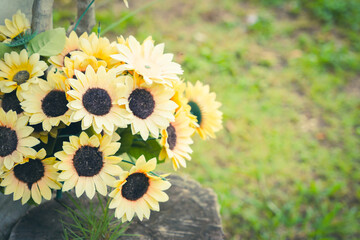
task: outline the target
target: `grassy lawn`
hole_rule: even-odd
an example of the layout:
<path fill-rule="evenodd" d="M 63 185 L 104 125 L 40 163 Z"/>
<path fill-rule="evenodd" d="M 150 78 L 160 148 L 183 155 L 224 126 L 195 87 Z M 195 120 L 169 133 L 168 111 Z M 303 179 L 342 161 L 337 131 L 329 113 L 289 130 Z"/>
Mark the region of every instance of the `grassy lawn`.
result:
<path fill-rule="evenodd" d="M 322 23 L 306 12 L 291 3 L 272 6 L 260 2 L 231 0 L 163 1 L 156 3 L 144 11 L 129 19 L 107 34 L 114 40 L 116 35 L 134 35 L 141 41 L 151 34 L 157 42 L 166 42 L 166 52 L 175 52 L 176 61 L 182 64 L 185 71 L 184 78 L 192 82 L 199 80 L 211 86 L 212 91 L 217 92 L 217 99 L 223 103 L 224 127 L 216 140 L 203 141 L 195 139 L 193 159 L 186 169 L 182 169 L 177 173 L 191 176 L 207 187 L 211 187 L 218 195 L 225 233 L 228 239 L 360 239 L 360 150 L 359 146 L 360 124 L 360 42 L 355 31 Z M 129 0 L 130 10 L 126 9 L 121 1 L 103 1 L 97 2 L 97 21 L 101 22 L 102 29 L 149 1 Z M 55 14 L 55 25 L 66 25 L 74 16 L 63 6 L 71 5 L 70 1 L 64 1 Z"/>

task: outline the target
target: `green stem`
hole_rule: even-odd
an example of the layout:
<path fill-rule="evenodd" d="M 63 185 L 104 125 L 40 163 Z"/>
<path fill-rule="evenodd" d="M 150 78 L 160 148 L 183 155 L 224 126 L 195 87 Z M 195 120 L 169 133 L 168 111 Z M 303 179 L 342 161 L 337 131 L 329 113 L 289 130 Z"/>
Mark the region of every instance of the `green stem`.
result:
<path fill-rule="evenodd" d="M 123 160 L 121 161 L 135 166 L 135 163 L 134 162 L 126 161 L 128 160 Z"/>
<path fill-rule="evenodd" d="M 62 197 L 62 190 L 57 190 L 55 200 L 60 200 Z"/>
<path fill-rule="evenodd" d="M 128 152 L 127 154 L 130 159 L 133 164 L 134 162 L 134 166 L 136 161 L 133 159 L 133 158 Z"/>
<path fill-rule="evenodd" d="M 97 33 L 98 37 L 99 39 L 100 37 L 101 27 L 100 20 L 98 23 L 98 30 L 97 28 L 98 34 Z"/>
<path fill-rule="evenodd" d="M 53 138 L 49 136 L 49 138 L 50 144 L 49 141 L 45 148 L 47 155 L 48 156 L 52 156 L 53 154 L 54 149 L 56 145 L 57 139 L 58 138 Z"/>
<path fill-rule="evenodd" d="M 167 179 L 157 174 L 152 171 L 150 171 L 150 175 L 151 174 L 162 179 L 162 180 L 167 181 Z"/>

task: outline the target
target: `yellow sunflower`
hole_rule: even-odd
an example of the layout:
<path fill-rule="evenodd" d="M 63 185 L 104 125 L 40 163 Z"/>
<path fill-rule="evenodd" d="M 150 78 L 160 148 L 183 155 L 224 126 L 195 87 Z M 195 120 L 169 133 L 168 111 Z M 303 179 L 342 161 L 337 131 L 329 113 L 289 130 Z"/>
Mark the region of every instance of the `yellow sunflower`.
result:
<path fill-rule="evenodd" d="M 33 131 L 33 127 L 26 126 L 29 118 L 26 116 L 22 116 L 18 117 L 16 113 L 11 110 L 6 113 L 3 109 L 0 109 L 0 167 L 1 169 L 4 165 L 7 169 L 11 169 L 15 163 L 19 163 L 23 161 L 23 157 L 35 156 L 36 152 L 32 147 L 38 144 L 40 142 L 36 138 L 29 136 Z"/>
<path fill-rule="evenodd" d="M 12 16 L 12 21 L 9 19 L 5 19 L 5 26 L 0 26 L 0 35 L 2 34 L 8 38 L 13 39 L 19 35 L 23 33 L 28 29 L 30 29 L 30 23 L 29 21 L 23 13 L 19 10 L 18 10 L 16 14 Z"/>
<path fill-rule="evenodd" d="M 9 112 L 7 111 L 12 110 L 19 114 L 23 113 L 24 110 L 22 108 L 20 104 L 20 102 L 16 95 L 16 91 L 12 91 L 14 92 L 6 93 L 0 93 L 0 106 L 5 112 Z"/>
<path fill-rule="evenodd" d="M 110 42 L 107 38 L 99 37 L 94 33 L 93 33 L 88 37 L 80 38 L 80 44 L 79 42 L 80 50 L 82 51 L 89 56 L 93 56 L 97 59 L 100 60 L 104 60 L 107 64 L 108 67 L 111 68 L 113 64 L 117 63 L 109 56 L 117 53 L 116 44 L 115 42 L 110 43 Z"/>
<path fill-rule="evenodd" d="M 93 135 L 90 139 L 85 132 L 81 132 L 80 137 L 72 136 L 69 137 L 70 142 L 64 142 L 63 147 L 63 151 L 55 153 L 55 157 L 62 160 L 54 166 L 58 169 L 62 171 L 59 176 L 58 180 L 64 182 L 62 191 L 67 191 L 75 187 L 76 196 L 80 197 L 85 191 L 87 196 L 91 199 L 95 196 L 95 189 L 102 195 L 107 195 L 107 189 L 106 185 L 111 186 L 114 184 L 115 179 L 113 176 L 121 173 L 122 169 L 116 164 L 121 161 L 121 157 L 111 156 L 116 153 L 120 146 L 120 143 L 116 142 L 115 136 L 105 135 Z"/>
<path fill-rule="evenodd" d="M 180 81 L 178 75 L 184 73 L 180 65 L 172 61 L 173 59 L 173 54 L 164 54 L 164 43 L 155 46 L 153 41 L 150 37 L 145 40 L 142 45 L 131 35 L 128 40 L 128 44 L 118 44 L 117 47 L 119 53 L 111 56 L 115 60 L 126 63 L 118 66 L 118 71 L 120 72 L 132 70 L 143 77 L 146 83 L 150 85 L 153 83 L 165 84 L 169 86 L 172 86 L 174 82 Z"/>
<path fill-rule="evenodd" d="M 70 58 L 72 52 L 80 50 L 79 49 L 79 39 L 76 33 L 77 32 L 72 31 L 69 36 L 69 37 L 66 38 L 66 41 L 65 46 L 61 53 L 56 56 L 54 56 L 50 57 L 49 62 L 53 64 L 55 66 L 60 68 L 64 66 L 64 62 L 66 58 Z M 83 37 L 87 37 L 87 33 L 85 33 L 79 38 Z"/>
<path fill-rule="evenodd" d="M 115 70 L 109 70 L 107 73 L 104 67 L 100 67 L 96 74 L 91 66 L 88 66 L 85 74 L 75 70 L 75 72 L 77 79 L 70 79 L 70 84 L 73 90 L 66 92 L 75 99 L 69 102 L 68 107 L 73 110 L 70 120 L 72 122 L 77 122 L 82 120 L 82 129 L 87 129 L 92 125 L 96 133 L 100 133 L 103 130 L 110 135 L 114 132 L 116 127 L 120 127 L 125 128 L 129 123 L 130 113 L 116 103 L 120 97 L 116 89 L 116 83 L 117 79 Z"/>
<path fill-rule="evenodd" d="M 67 107 L 68 101 L 66 95 L 66 86 L 63 80 L 63 75 L 59 73 L 54 73 L 52 72 L 48 74 L 47 81 L 40 79 L 38 80 L 38 84 L 32 86 L 30 90 L 23 93 L 24 100 L 21 104 L 26 114 L 30 116 L 29 123 L 33 125 L 36 124 L 41 123 L 44 130 L 49 132 L 53 126 L 58 126 L 61 121 L 68 126 L 70 124 L 70 120 L 71 110 Z"/>
<path fill-rule="evenodd" d="M 57 169 L 53 168 L 57 158 L 53 157 L 45 158 L 46 154 L 46 150 L 42 149 L 34 155 L 36 156 L 25 158 L 23 162 L 14 166 L 14 168 L 1 175 L 2 181 L 0 185 L 6 188 L 4 193 L 7 195 L 13 193 L 14 193 L 13 197 L 14 201 L 22 198 L 22 204 L 25 204 L 31 197 L 37 204 L 41 204 L 42 197 L 47 200 L 50 200 L 52 195 L 51 189 L 61 189 L 61 184 L 56 180 L 58 176 Z"/>
<path fill-rule="evenodd" d="M 204 85 L 198 80 L 194 86 L 188 82 L 187 89 L 186 87 L 185 95 L 188 100 L 188 104 L 191 108 L 191 113 L 197 117 L 197 121 L 200 126 L 195 129 L 202 139 L 207 139 L 208 137 L 215 138 L 215 132 L 219 131 L 222 127 L 222 112 L 218 110 L 221 104 L 215 100 L 216 98 L 216 94 L 210 91 L 208 85 Z"/>
<path fill-rule="evenodd" d="M 159 202 L 166 202 L 168 199 L 168 195 L 163 191 L 168 189 L 171 185 L 170 182 L 162 180 L 161 178 L 149 174 L 149 172 L 154 170 L 156 167 L 156 159 L 154 158 L 146 162 L 145 157 L 144 156 L 140 156 L 135 165 L 130 170 L 130 172 L 125 171 L 120 175 L 120 179 L 115 182 L 115 189 L 109 195 L 112 199 L 109 206 L 110 210 L 115 208 L 115 217 L 122 218 L 123 222 L 132 220 L 133 216 L 136 214 L 141 221 L 144 217 L 148 219 L 150 216 L 150 210 L 160 211 Z"/>
<path fill-rule="evenodd" d="M 117 38 L 117 43 L 125 45 L 129 47 L 129 38 L 127 38 L 125 39 L 122 35 L 118 37 Z"/>
<path fill-rule="evenodd" d="M 191 108 L 189 104 L 188 106 L 188 101 L 185 96 L 184 94 L 186 86 L 187 85 L 183 82 L 185 81 L 180 81 L 176 83 L 175 83 L 173 87 L 175 91 L 175 95 L 170 99 L 175 102 L 178 106 L 175 112 L 182 108 L 185 112 L 190 120 L 190 125 L 195 128 L 199 126 L 197 122 L 197 117 L 192 114 L 191 113 Z"/>
<path fill-rule="evenodd" d="M 100 66 L 106 67 L 106 65 L 107 65 L 105 61 L 101 60 L 98 61 L 94 56 L 91 56 L 79 54 L 74 53 L 71 57 L 72 58 L 66 58 L 64 62 L 64 65 L 63 70 L 67 77 L 70 78 L 76 78 L 75 74 L 75 70 L 85 73 L 87 66 L 92 66 L 92 67 L 96 72 Z"/>
<path fill-rule="evenodd" d="M 154 84 L 150 87 L 143 83 L 141 83 L 141 79 L 135 75 L 134 77 L 128 76 L 123 77 L 124 84 L 118 83 L 118 94 L 122 96 L 118 102 L 119 105 L 125 105 L 126 109 L 131 112 L 132 116 L 131 127 L 133 134 L 139 133 L 144 140 L 147 140 L 149 136 L 149 131 L 153 137 L 157 138 L 161 129 L 168 127 L 170 122 L 174 120 L 174 112 L 177 106 L 175 102 L 171 101 L 170 98 L 174 95 L 174 91 L 172 89 L 160 84 Z"/>
<path fill-rule="evenodd" d="M 129 46 L 129 39 L 127 38 L 125 39 L 122 35 L 118 37 L 117 38 L 117 43 L 120 44 L 124 45 Z M 114 60 L 114 65 L 113 63 L 112 68 L 116 68 L 123 64 L 125 64 L 125 62 Z M 123 72 L 119 72 L 121 75 L 121 73 L 125 73 L 125 71 Z"/>
<path fill-rule="evenodd" d="M 175 121 L 170 123 L 170 124 L 166 129 L 162 130 L 162 135 L 161 144 L 163 147 L 160 153 L 159 159 L 172 159 L 173 167 L 176 171 L 180 166 L 186 167 L 186 160 L 191 160 L 190 152 L 191 153 L 193 152 L 189 145 L 193 143 L 191 137 L 194 133 L 194 129 L 191 125 L 191 120 L 188 116 L 187 112 L 183 109 L 180 109 L 175 116 Z"/>
<path fill-rule="evenodd" d="M 47 64 L 43 61 L 40 61 L 40 55 L 36 53 L 29 57 L 27 52 L 24 48 L 19 55 L 17 52 L 5 53 L 4 60 L 0 60 L 0 90 L 5 93 L 9 93 L 16 89 L 17 89 L 17 97 L 22 100 L 21 92 L 28 90 L 31 83 L 37 83 L 37 77 L 42 76 L 47 68 Z"/>

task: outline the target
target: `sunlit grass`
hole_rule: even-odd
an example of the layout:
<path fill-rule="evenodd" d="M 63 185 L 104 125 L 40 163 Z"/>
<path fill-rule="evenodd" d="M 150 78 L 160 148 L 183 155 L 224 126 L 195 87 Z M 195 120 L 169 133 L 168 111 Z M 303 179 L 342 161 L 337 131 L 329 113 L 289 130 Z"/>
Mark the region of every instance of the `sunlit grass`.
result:
<path fill-rule="evenodd" d="M 123 23 L 109 35 L 113 37 L 120 34 L 127 36 L 132 34 L 141 40 L 152 34 L 155 42 L 166 42 L 166 51 L 175 53 L 175 59 L 182 64 L 185 71 L 184 78 L 190 81 L 200 80 L 209 85 L 223 104 L 224 128 L 216 140 L 202 141 L 195 137 L 193 158 L 186 169 L 182 169 L 177 173 L 189 175 L 201 182 L 204 186 L 213 188 L 218 194 L 226 235 L 231 239 L 355 239 L 360 237 L 359 225 L 360 173 L 359 155 L 360 113 L 359 54 L 356 50 L 356 41 L 341 36 L 356 36 L 345 30 L 322 24 L 301 12 L 294 15 L 294 11 L 287 12 L 278 8 L 274 9 L 233 0 L 225 1 L 182 1 L 163 1 Z M 103 6 L 98 12 L 98 19 L 104 28 L 122 17 L 123 13 L 140 7 L 144 1 L 130 1 L 130 10 L 126 10 L 114 1 L 111 9 Z M 247 19 L 251 13 L 259 19 L 254 25 L 248 26 Z"/>

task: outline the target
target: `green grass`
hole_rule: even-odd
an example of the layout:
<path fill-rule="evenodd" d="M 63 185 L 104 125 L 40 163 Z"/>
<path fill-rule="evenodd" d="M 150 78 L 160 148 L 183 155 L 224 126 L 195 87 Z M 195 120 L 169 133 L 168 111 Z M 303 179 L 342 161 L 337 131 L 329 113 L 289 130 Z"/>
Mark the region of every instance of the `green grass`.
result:
<path fill-rule="evenodd" d="M 166 42 L 166 52 L 173 52 L 177 62 L 181 63 L 185 71 L 184 79 L 194 82 L 198 79 L 211 86 L 212 91 L 217 92 L 217 99 L 223 103 L 224 127 L 216 140 L 202 141 L 195 137 L 193 158 L 186 169 L 182 169 L 177 173 L 191 175 L 205 186 L 213 188 L 218 195 L 225 232 L 229 239 L 359 239 L 360 199 L 360 151 L 359 146 L 360 124 L 360 69 L 359 36 L 355 31 L 339 28 L 329 23 L 325 24 L 315 19 L 312 12 L 308 15 L 289 3 L 282 8 L 265 5 L 233 0 L 206 0 L 192 1 L 181 0 L 177 1 L 162 1 L 123 23 L 107 35 L 113 39 L 117 35 L 134 35 L 141 40 L 150 35 L 158 42 Z M 120 1 L 111 1 L 96 11 L 103 28 L 121 18 L 124 14 L 141 6 L 144 1 L 130 1 L 130 10 L 126 10 Z M 248 14 L 255 14 L 259 20 L 252 26 L 246 24 Z M 63 21 L 61 17 L 70 14 L 58 14 L 57 23 Z"/>
<path fill-rule="evenodd" d="M 91 200 L 88 206 L 83 206 L 81 201 L 68 194 L 66 196 L 69 201 L 68 204 L 62 204 L 67 211 L 59 211 L 63 218 L 61 221 L 64 231 L 63 240 L 81 240 L 85 239 L 94 240 L 115 240 L 122 236 L 132 236 L 128 234 L 124 234 L 129 224 L 122 224 L 115 218 L 114 213 L 109 213 L 109 208 L 110 200 L 102 197 L 97 192 L 97 198 L 98 202 L 94 204 Z"/>

